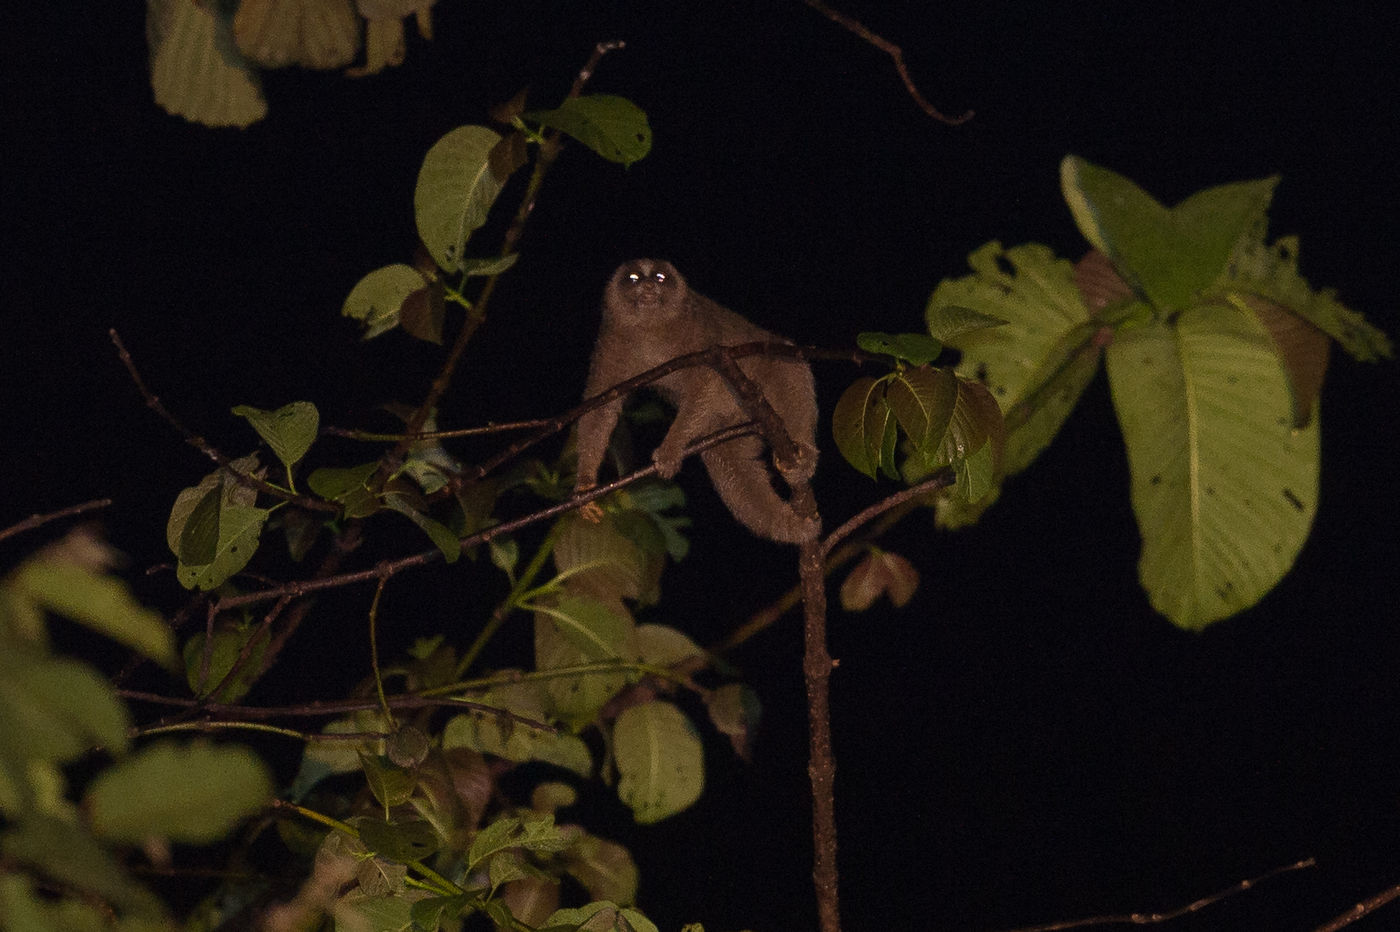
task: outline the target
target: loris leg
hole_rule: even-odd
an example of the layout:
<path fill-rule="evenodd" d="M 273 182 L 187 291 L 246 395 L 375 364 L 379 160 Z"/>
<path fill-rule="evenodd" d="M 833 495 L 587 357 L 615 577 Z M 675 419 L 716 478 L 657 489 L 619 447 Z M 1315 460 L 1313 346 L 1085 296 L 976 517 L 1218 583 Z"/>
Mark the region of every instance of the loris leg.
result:
<path fill-rule="evenodd" d="M 734 517 L 755 534 L 768 539 L 786 543 L 799 543 L 817 532 L 816 522 L 805 520 L 798 515 L 790 503 L 779 497 L 772 484 L 772 474 L 763 457 L 765 445 L 756 438 L 746 437 L 703 451 L 701 456 L 715 488 Z"/>

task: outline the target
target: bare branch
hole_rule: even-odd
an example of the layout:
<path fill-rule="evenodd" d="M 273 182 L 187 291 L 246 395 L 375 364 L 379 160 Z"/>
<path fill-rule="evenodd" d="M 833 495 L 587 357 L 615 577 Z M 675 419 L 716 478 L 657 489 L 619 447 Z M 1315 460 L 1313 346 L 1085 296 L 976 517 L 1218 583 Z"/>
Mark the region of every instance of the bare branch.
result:
<path fill-rule="evenodd" d="M 1400 885 L 1396 885 L 1357 904 L 1322 926 L 1317 927 L 1313 932 L 1334 932 L 1368 915 L 1380 907 L 1400 898 Z"/>
<path fill-rule="evenodd" d="M 1243 880 L 1215 893 L 1196 900 L 1179 908 L 1164 912 L 1148 913 L 1133 913 L 1106 915 L 1017 928 L 1008 932 L 1051 932 L 1100 925 L 1147 925 L 1164 923 L 1204 909 L 1234 895 L 1250 889 L 1258 883 L 1282 874 L 1316 866 L 1316 859 L 1309 857 L 1288 865 L 1276 868 L 1256 877 Z"/>
<path fill-rule="evenodd" d="M 968 110 L 958 117 L 948 117 L 931 105 L 922 95 L 913 81 L 904 62 L 902 49 L 870 30 L 857 20 L 828 6 L 820 0 L 803 0 L 806 4 L 865 41 L 890 56 L 907 91 L 918 106 L 931 117 L 949 125 L 958 125 L 972 119 L 974 111 Z"/>
<path fill-rule="evenodd" d="M 52 512 L 41 514 L 37 513 L 10 526 L 0 530 L 0 541 L 28 531 L 57 520 L 109 507 L 113 504 L 112 500 L 104 498 L 89 501 Z"/>

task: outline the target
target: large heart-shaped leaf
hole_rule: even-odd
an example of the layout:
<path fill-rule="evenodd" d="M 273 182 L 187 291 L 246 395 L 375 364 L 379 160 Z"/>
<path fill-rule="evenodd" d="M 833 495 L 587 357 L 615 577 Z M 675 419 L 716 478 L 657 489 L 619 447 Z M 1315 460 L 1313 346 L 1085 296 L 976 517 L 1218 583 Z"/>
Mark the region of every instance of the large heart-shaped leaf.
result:
<path fill-rule="evenodd" d="M 1143 542 L 1138 574 L 1155 608 L 1181 627 L 1196 629 L 1252 606 L 1275 585 L 1292 564 L 1308 534 L 1317 504 L 1319 464 L 1318 419 L 1299 429 L 1293 426 L 1293 404 L 1287 377 L 1269 334 L 1249 310 L 1223 302 L 1187 308 L 1171 322 L 1159 321 L 1121 331 L 1106 355 L 1114 402 L 1127 447 L 1132 479 L 1131 496 Z"/>

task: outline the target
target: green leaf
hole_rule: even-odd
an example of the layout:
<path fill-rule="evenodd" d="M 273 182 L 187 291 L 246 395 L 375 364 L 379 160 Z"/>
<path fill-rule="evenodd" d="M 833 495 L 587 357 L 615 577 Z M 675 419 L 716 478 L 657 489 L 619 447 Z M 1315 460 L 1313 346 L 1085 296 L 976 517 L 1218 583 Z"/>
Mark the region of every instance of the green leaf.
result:
<path fill-rule="evenodd" d="M 1299 245 L 1296 237 L 1284 237 L 1267 246 L 1259 235 L 1250 235 L 1237 244 L 1226 272 L 1217 284 L 1229 293 L 1265 299 L 1280 305 L 1309 322 L 1337 341 L 1346 352 L 1361 362 L 1393 357 L 1393 346 L 1386 334 L 1366 321 L 1364 317 L 1339 302 L 1331 289 L 1313 290 L 1298 271 Z"/>
<path fill-rule="evenodd" d="M 647 664 L 669 667 L 693 658 L 706 658 L 706 652 L 701 648 L 685 633 L 673 627 L 657 624 L 641 624 L 636 627 L 636 639 L 639 660 Z"/>
<path fill-rule="evenodd" d="M 1008 324 L 1007 320 L 971 308 L 955 305 L 944 305 L 930 308 L 926 316 L 926 322 L 930 333 L 934 339 L 943 343 L 951 343 L 957 338 L 967 333 Z"/>
<path fill-rule="evenodd" d="M 864 351 L 889 355 L 917 366 L 929 363 L 942 352 L 943 345 L 939 340 L 924 334 L 897 334 L 878 332 L 862 332 L 857 337 L 857 345 Z"/>
<path fill-rule="evenodd" d="M 886 400 L 899 425 L 909 437 L 916 451 L 928 450 L 924 457 L 931 462 L 939 458 L 936 451 L 942 446 L 958 400 L 958 379 L 950 369 L 920 367 L 893 374 L 886 391 Z M 945 465 L 953 460 L 949 456 L 937 465 Z"/>
<path fill-rule="evenodd" d="M 238 50 L 232 29 L 232 17 L 217 12 L 217 8 L 188 3 L 183 0 L 152 0 L 148 14 L 148 39 L 150 46 L 150 76 L 155 101 L 164 111 L 207 126 L 246 126 L 263 118 L 267 110 L 258 75 Z"/>
<path fill-rule="evenodd" d="M 33 866 L 38 872 L 74 890 L 89 891 L 101 899 L 135 916 L 156 919 L 164 917 L 165 911 L 159 900 L 145 888 L 128 877 L 115 858 L 78 824 L 47 816 L 35 815 L 8 826 L 0 837 L 0 852 L 6 860 Z"/>
<path fill-rule="evenodd" d="M 25 562 L 10 578 L 9 583 L 15 591 L 47 610 L 80 622 L 87 627 L 130 647 L 170 669 L 174 667 L 175 649 L 173 632 L 160 614 L 143 606 L 137 602 L 124 582 L 116 577 L 94 572 L 83 566 L 48 557 L 41 553 Z"/>
<path fill-rule="evenodd" d="M 838 401 L 832 413 L 833 434 L 839 451 L 854 468 L 873 479 L 879 470 L 888 476 L 897 477 L 894 462 L 894 449 L 896 437 L 896 419 L 885 398 L 884 381 L 862 376 L 849 386 Z"/>
<path fill-rule="evenodd" d="M 269 514 L 267 510 L 254 507 L 229 504 L 220 509 L 218 544 L 212 560 L 202 565 L 186 565 L 182 560 L 177 569 L 177 578 L 186 588 L 215 589 L 244 568 L 257 550 L 262 528 Z"/>
<path fill-rule="evenodd" d="M 1109 257 L 1122 277 L 1162 312 L 1182 309 L 1222 273 L 1236 244 L 1246 233 L 1262 224 L 1279 177 L 1222 185 L 1197 192 L 1169 210 L 1128 179 L 1069 155 L 1061 163 L 1062 192 L 1084 237 Z"/>
<path fill-rule="evenodd" d="M 1053 439 L 1098 368 L 1104 338 L 1075 286 L 1072 263 L 1056 258 L 1046 246 L 1031 244 L 1004 249 L 999 242 L 990 242 L 968 256 L 974 275 L 942 281 L 931 296 L 926 314 L 931 322 L 951 307 L 966 307 L 1005 320 L 1004 325 L 967 331 L 948 339 L 963 355 L 955 371 L 962 377 L 984 383 L 1006 416 L 1007 437 L 1001 468 L 1008 477 L 1026 468 Z"/>
<path fill-rule="evenodd" d="M 643 604 L 654 604 L 660 597 L 660 577 L 665 565 L 666 541 L 656 522 L 647 512 L 638 509 L 608 508 L 599 521 L 591 521 L 576 512 L 561 517 L 553 551 L 554 562 L 560 574 L 574 572 L 574 579 L 593 591 L 638 600 Z"/>
<path fill-rule="evenodd" d="M 385 756 L 368 754 L 362 751 L 359 755 L 366 782 L 373 796 L 386 811 L 407 801 L 412 795 L 416 785 L 416 775 L 410 770 L 395 765 Z"/>
<path fill-rule="evenodd" d="M 585 887 L 591 899 L 627 903 L 635 902 L 640 873 L 627 847 L 614 842 L 589 835 L 585 836 L 563 853 L 566 872 Z"/>
<path fill-rule="evenodd" d="M 673 704 L 659 699 L 625 709 L 615 721 L 613 729 L 613 748 L 619 775 L 618 796 L 632 811 L 637 822 L 650 825 L 688 808 L 699 798 L 704 782 L 703 752 L 700 739 L 689 719 Z"/>
<path fill-rule="evenodd" d="M 721 684 L 706 697 L 706 708 L 712 723 L 718 731 L 729 739 L 735 752 L 741 758 L 747 761 L 755 732 L 761 719 L 761 705 L 756 692 L 746 685 L 738 683 Z"/>
<path fill-rule="evenodd" d="M 442 847 L 443 842 L 430 823 L 423 820 L 388 821 L 370 816 L 358 816 L 351 819 L 350 823 L 357 831 L 362 842 L 374 853 L 389 860 L 404 863 L 420 860 L 430 856 Z"/>
<path fill-rule="evenodd" d="M 116 754 L 124 753 L 129 743 L 130 714 L 116 697 L 110 685 L 90 667 L 75 660 L 54 657 L 9 641 L 0 648 L 0 757 L 6 758 L 12 772 L 23 775 L 30 761 L 70 762 L 96 746 L 103 746 Z"/>
<path fill-rule="evenodd" d="M 445 526 L 420 511 L 403 495 L 396 493 L 389 493 L 384 498 L 384 504 L 390 509 L 406 516 L 425 532 L 444 557 L 448 564 L 455 563 L 460 556 L 461 548 L 459 539 Z"/>
<path fill-rule="evenodd" d="M 236 406 L 231 410 L 234 414 L 245 418 L 269 446 L 286 467 L 290 469 L 303 458 L 317 437 L 319 426 L 319 413 L 314 404 L 307 402 L 292 402 L 274 411 L 266 411 L 247 405 Z"/>
<path fill-rule="evenodd" d="M 178 495 L 167 523 L 167 543 L 179 560 L 177 579 L 187 588 L 213 589 L 244 567 L 256 551 L 262 527 L 270 512 L 254 507 L 258 492 L 239 483 L 230 472 L 253 476 L 258 468 L 256 454 L 235 461 L 207 476 L 196 486 L 185 489 Z"/>
<path fill-rule="evenodd" d="M 631 661 L 636 658 L 635 625 L 621 604 L 611 605 L 594 598 L 569 594 L 552 605 L 536 605 L 535 634 L 536 669 L 540 671 L 617 660 Z M 626 673 L 604 669 L 597 672 L 582 671 L 546 681 L 546 690 L 551 702 L 550 712 L 571 727 L 580 727 L 592 721 L 606 702 L 627 684 Z"/>
<path fill-rule="evenodd" d="M 378 471 L 379 463 L 375 461 L 351 467 L 328 467 L 315 470 L 307 477 L 307 485 L 317 495 L 327 500 L 336 502 L 343 507 L 347 518 L 367 517 L 380 509 L 378 498 L 368 484 Z"/>
<path fill-rule="evenodd" d="M 1254 605 L 1288 571 L 1308 534 L 1318 504 L 1319 440 L 1317 418 L 1306 428 L 1294 429 L 1288 382 L 1270 338 L 1254 316 L 1226 303 L 1187 308 L 1170 324 L 1160 322 L 1124 331 L 1107 352 L 1114 403 L 1126 442 L 1132 478 L 1132 502 L 1144 543 L 1138 572 L 1155 608 L 1182 628 L 1197 629 Z"/>
<path fill-rule="evenodd" d="M 523 119 L 559 130 L 573 137 L 607 160 L 629 165 L 645 157 L 651 149 L 652 133 L 645 113 L 628 99 L 610 95 L 589 95 L 566 99 L 557 109 L 523 114 Z"/>
<path fill-rule="evenodd" d="M 499 275 L 508 270 L 516 263 L 519 257 L 519 253 L 512 253 L 507 255 L 489 258 L 464 259 L 461 265 L 461 270 L 464 277 L 487 277 Z"/>
<path fill-rule="evenodd" d="M 210 652 L 207 675 L 203 675 L 206 638 L 204 632 L 198 632 L 186 642 L 183 652 L 186 679 L 193 693 L 200 698 L 207 698 L 229 673 L 250 637 L 258 636 L 258 641 L 252 646 L 249 659 L 235 678 L 221 689 L 213 698 L 216 702 L 233 703 L 244 697 L 262 673 L 262 660 L 270 640 L 259 624 L 222 626 L 215 631 Z"/>
<path fill-rule="evenodd" d="M 420 272 L 408 265 L 400 263 L 379 268 L 365 275 L 352 289 L 342 307 L 342 315 L 360 321 L 366 329 L 361 339 L 368 340 L 400 326 L 402 307 L 412 294 L 427 288 L 429 283 Z"/>
<path fill-rule="evenodd" d="M 456 272 L 464 256 L 465 244 L 470 234 L 484 224 L 504 182 L 490 168 L 491 151 L 501 138 L 495 131 L 483 126 L 467 125 L 452 130 L 436 142 L 426 155 L 418 176 L 414 197 L 415 215 L 419 236 L 440 268 Z"/>
<path fill-rule="evenodd" d="M 199 743 L 181 745 L 164 740 L 142 749 L 100 774 L 86 793 L 84 806 L 95 834 L 116 841 L 138 843 L 152 835 L 195 844 L 211 843 L 228 833 L 238 822 L 262 809 L 272 798 L 271 775 L 261 760 L 247 748 Z"/>
<path fill-rule="evenodd" d="M 539 928 L 538 932 L 658 932 L 658 928 L 636 909 L 619 907 L 616 903 L 608 901 L 598 901 L 576 908 L 558 910 L 551 914 Z"/>
<path fill-rule="evenodd" d="M 449 718 L 443 732 L 442 743 L 444 749 L 462 747 L 516 762 L 538 761 L 565 768 L 585 778 L 592 775 L 592 757 L 586 744 L 576 735 L 535 728 L 505 716 L 481 711 L 472 711 Z M 476 705 L 500 709 L 533 721 L 545 721 L 547 717 L 545 709 L 546 696 L 543 687 L 532 681 L 494 687 L 473 700 Z"/>

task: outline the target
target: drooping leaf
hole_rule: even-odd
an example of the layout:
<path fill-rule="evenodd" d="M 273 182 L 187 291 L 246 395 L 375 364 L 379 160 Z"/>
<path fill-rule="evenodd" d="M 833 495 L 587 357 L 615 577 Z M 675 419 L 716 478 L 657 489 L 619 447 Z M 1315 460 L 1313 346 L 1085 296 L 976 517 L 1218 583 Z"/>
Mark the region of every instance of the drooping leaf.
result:
<path fill-rule="evenodd" d="M 267 510 L 254 507 L 230 504 L 221 508 L 219 514 L 219 534 L 217 546 L 212 559 L 207 564 L 190 566 L 182 562 L 177 568 L 177 578 L 186 588 L 208 590 L 216 588 L 245 567 L 256 551 L 262 528 L 269 514 Z"/>
<path fill-rule="evenodd" d="M 328 467 L 315 470 L 307 477 L 307 485 L 316 494 L 327 500 L 336 502 L 344 508 L 346 518 L 365 517 L 380 509 L 379 500 L 368 484 L 378 471 L 379 465 L 377 460 L 351 467 Z"/>
<path fill-rule="evenodd" d="M 216 6 L 190 3 L 185 0 L 147 0 L 147 32 L 151 47 L 150 66 L 151 82 L 156 103 L 167 112 L 204 125 L 245 127 L 265 117 L 267 109 L 258 78 L 235 47 L 228 15 Z"/>
<path fill-rule="evenodd" d="M 694 726 L 676 706 L 662 699 L 626 708 L 616 719 L 613 730 L 613 748 L 619 775 L 618 793 L 621 800 L 632 809 L 636 821 L 643 824 L 654 823 L 686 809 L 698 799 L 704 782 L 702 745 Z"/>
<path fill-rule="evenodd" d="M 854 468 L 873 479 L 880 471 L 892 478 L 899 477 L 894 462 L 896 423 L 894 414 L 885 399 L 884 382 L 868 377 L 861 377 L 849 386 L 838 401 L 832 413 L 833 435 L 839 451 Z"/>
<path fill-rule="evenodd" d="M 251 406 L 241 405 L 233 408 L 233 413 L 246 419 L 273 451 L 280 461 L 289 469 L 302 459 L 316 439 L 319 428 L 319 413 L 314 404 L 307 402 L 292 402 L 274 411 L 265 411 Z"/>
<path fill-rule="evenodd" d="M 712 723 L 718 731 L 729 739 L 735 752 L 741 759 L 748 760 L 757 729 L 761 719 L 761 704 L 757 694 L 752 688 L 740 683 L 728 683 L 718 687 L 706 698 L 706 708 Z"/>
<path fill-rule="evenodd" d="M 1221 185 L 1195 193 L 1172 209 L 1166 208 L 1127 178 L 1069 155 L 1061 163 L 1062 192 L 1084 237 L 1107 256 L 1124 279 L 1163 313 L 1181 309 L 1221 275 L 1236 244 L 1247 232 L 1263 223 L 1278 177 Z"/>
<path fill-rule="evenodd" d="M 1132 501 L 1143 542 L 1138 574 L 1155 608 L 1181 627 L 1196 629 L 1250 607 L 1269 591 L 1290 567 L 1307 536 L 1317 507 L 1319 459 L 1318 420 L 1295 429 L 1288 381 L 1270 337 L 1253 315 L 1226 303 L 1187 308 L 1171 323 L 1161 322 L 1125 330 L 1108 350 L 1109 375 L 1132 474 Z"/>
<path fill-rule="evenodd" d="M 857 346 L 867 352 L 887 354 L 916 366 L 924 365 L 932 361 L 942 352 L 943 344 L 937 339 L 924 334 L 906 333 L 901 334 L 877 332 L 862 332 L 857 337 Z"/>
<path fill-rule="evenodd" d="M 261 67 L 278 68 L 294 64 L 313 69 L 332 69 L 345 67 L 353 61 L 360 45 L 361 21 L 354 8 L 349 2 L 287 2 L 283 0 L 240 0 L 232 23 L 238 49 Z"/>
<path fill-rule="evenodd" d="M 523 115 L 525 120 L 553 128 L 568 134 L 607 160 L 629 165 L 645 157 L 650 152 L 652 133 L 645 113 L 628 99 L 610 95 L 586 95 L 567 99 L 555 110 L 530 112 Z"/>
<path fill-rule="evenodd" d="M 1310 322 L 1276 303 L 1253 295 L 1231 295 L 1232 303 L 1256 316 L 1271 338 L 1288 378 L 1294 426 L 1301 427 L 1308 425 L 1319 397 L 1329 360 L 1331 340 L 1325 333 Z"/>
<path fill-rule="evenodd" d="M 919 573 L 907 559 L 900 555 L 873 548 L 851 571 L 840 587 L 839 595 L 842 608 L 848 611 L 865 611 L 881 596 L 886 594 L 895 607 L 903 607 L 912 597 L 918 585 Z"/>
<path fill-rule="evenodd" d="M 587 834 L 563 853 L 566 871 L 585 888 L 592 899 L 631 904 L 636 900 L 639 876 L 638 868 L 627 848 L 617 843 Z"/>
<path fill-rule="evenodd" d="M 403 306 L 410 296 L 426 288 L 429 284 L 421 272 L 406 264 L 399 263 L 379 268 L 367 274 L 352 288 L 342 307 L 342 315 L 360 321 L 365 328 L 362 339 L 369 340 L 399 326 Z"/>
<path fill-rule="evenodd" d="M 1360 361 L 1372 361 L 1393 356 L 1393 346 L 1387 335 L 1366 321 L 1362 315 L 1340 303 L 1332 289 L 1314 291 L 1298 271 L 1299 245 L 1296 237 L 1284 237 L 1267 246 L 1259 235 L 1245 236 L 1236 247 L 1228 267 L 1217 286 L 1229 293 L 1258 297 L 1275 303 L 1310 322 L 1338 342 L 1344 351 Z"/>
<path fill-rule="evenodd" d="M 659 580 L 665 564 L 666 546 L 662 531 L 647 512 L 637 509 L 609 509 L 603 513 L 600 521 L 589 521 L 576 511 L 562 517 L 553 552 L 554 563 L 560 573 L 574 573 L 570 581 L 601 597 L 611 596 L 638 600 L 643 604 L 654 604 L 659 598 Z"/>
<path fill-rule="evenodd" d="M 109 684 L 95 670 L 75 660 L 53 656 L 7 641 L 0 650 L 0 756 L 14 766 L 5 768 L 22 775 L 31 760 L 66 763 L 100 745 L 117 754 L 125 752 L 129 742 L 130 714 L 117 698 Z"/>
<path fill-rule="evenodd" d="M 57 545 L 49 547 L 27 560 L 6 581 L 15 594 L 43 609 L 77 621 L 89 628 L 130 647 L 170 669 L 175 665 L 174 634 L 161 615 L 137 602 L 127 585 L 119 578 L 78 562 L 66 555 L 70 545 L 83 546 L 82 538 L 92 532 L 78 528 Z"/>
<path fill-rule="evenodd" d="M 446 271 L 456 271 L 464 257 L 464 248 L 469 235 L 484 223 L 503 183 L 490 168 L 490 153 L 501 137 L 494 131 L 484 126 L 468 125 L 453 129 L 434 144 L 425 157 L 417 179 L 414 201 L 418 235 L 439 266 Z"/>
<path fill-rule="evenodd" d="M 262 761 L 247 748 L 196 743 L 184 745 L 163 741 L 145 747 L 101 773 L 85 795 L 85 805 L 94 833 L 110 840 L 137 843 L 152 836 L 197 844 L 209 843 L 225 835 L 236 823 L 260 810 L 272 797 L 271 775 Z"/>
<path fill-rule="evenodd" d="M 460 556 L 461 548 L 459 539 L 444 525 L 420 511 L 408 498 L 398 493 L 389 493 L 382 499 L 388 508 L 406 516 L 425 532 L 433 543 L 443 555 L 445 562 L 454 563 Z"/>

